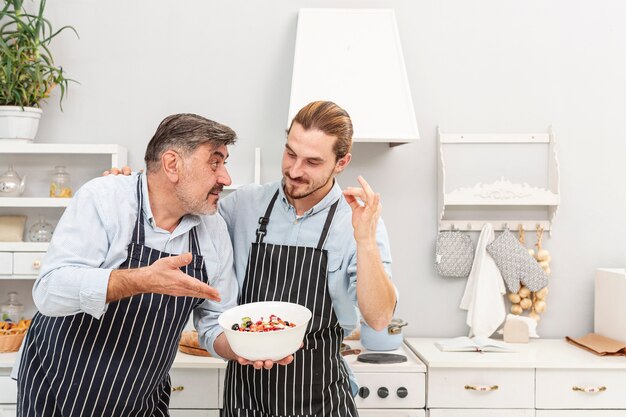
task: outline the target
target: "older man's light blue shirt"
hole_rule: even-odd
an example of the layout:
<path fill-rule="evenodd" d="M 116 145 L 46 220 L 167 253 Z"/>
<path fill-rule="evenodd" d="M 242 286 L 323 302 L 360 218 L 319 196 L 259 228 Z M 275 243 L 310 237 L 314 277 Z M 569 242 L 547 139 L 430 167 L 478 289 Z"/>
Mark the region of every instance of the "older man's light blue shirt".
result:
<path fill-rule="evenodd" d="M 250 245 L 254 241 L 259 218 L 263 216 L 272 197 L 278 189 L 279 196 L 273 209 L 264 242 L 283 245 L 316 247 L 331 205 L 339 199 L 339 202 L 325 246 L 328 253 L 328 286 L 337 318 L 346 336 L 357 327 L 360 316 L 357 305 L 356 286 L 356 245 L 352 223 L 352 210 L 343 196 L 341 189 L 336 181 L 331 190 L 321 201 L 299 218 L 296 214 L 295 208 L 288 202 L 280 182 L 263 185 L 248 185 L 237 190 L 219 202 L 219 212 L 227 223 L 234 250 L 236 275 L 241 289 L 245 276 Z M 388 237 L 383 221 L 379 220 L 376 237 L 381 259 L 387 273 L 391 278 L 391 260 Z"/>
<path fill-rule="evenodd" d="M 127 250 L 138 213 L 137 198 L 137 173 L 130 176 L 109 176 L 94 179 L 83 185 L 77 193 L 64 213 L 56 229 L 48 251 L 43 260 L 39 278 L 34 283 L 33 298 L 36 306 L 42 314 L 50 316 L 65 316 L 84 312 L 99 319 L 107 309 L 106 299 L 109 276 L 127 257 Z M 232 245 L 224 221 L 218 214 L 204 216 L 186 215 L 172 233 L 156 226 L 150 204 L 147 180 L 143 175 L 143 204 L 145 224 L 145 245 L 158 250 L 174 254 L 189 252 L 189 231 L 196 226 L 202 256 L 204 257 L 210 285 L 219 291 L 224 301 L 219 303 L 207 300 L 194 311 L 194 322 L 205 345 L 212 350 L 214 340 L 221 332 L 216 319 L 222 311 L 236 305 L 236 299 L 229 304 L 226 300 L 232 300 L 238 289 L 234 273 Z"/>

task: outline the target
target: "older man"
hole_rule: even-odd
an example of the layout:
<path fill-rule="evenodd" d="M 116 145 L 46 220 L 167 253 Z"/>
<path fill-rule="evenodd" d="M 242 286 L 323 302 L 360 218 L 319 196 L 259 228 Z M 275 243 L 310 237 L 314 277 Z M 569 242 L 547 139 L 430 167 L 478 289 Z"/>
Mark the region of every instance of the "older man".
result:
<path fill-rule="evenodd" d="M 180 334 L 193 310 L 196 321 L 213 320 L 236 301 L 220 303 L 219 293 L 237 293 L 231 241 L 221 216 L 205 216 L 216 212 L 220 191 L 232 182 L 224 164 L 228 156 L 228 146 L 237 139 L 231 128 L 192 114 L 177 114 L 163 120 L 147 147 L 145 157 L 148 173 L 97 178 L 82 186 L 60 220 L 33 291 L 34 300 L 39 312 L 34 317 L 24 345 L 18 377 L 18 416 L 168 416 L 170 385 L 168 373 L 174 359 Z M 210 341 L 220 329 L 204 335 Z"/>

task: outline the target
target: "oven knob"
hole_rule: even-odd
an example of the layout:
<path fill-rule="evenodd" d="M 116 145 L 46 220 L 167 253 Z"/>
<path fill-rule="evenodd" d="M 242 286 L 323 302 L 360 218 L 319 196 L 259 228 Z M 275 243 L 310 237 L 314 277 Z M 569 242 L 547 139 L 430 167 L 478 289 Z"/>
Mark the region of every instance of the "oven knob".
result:
<path fill-rule="evenodd" d="M 397 390 L 397 396 L 401 398 L 403 398 L 407 397 L 408 393 L 408 392 L 407 388 L 403 387 L 399 387 Z"/>
<path fill-rule="evenodd" d="M 380 387 L 377 392 L 379 397 L 382 398 L 386 398 L 389 394 L 389 390 L 385 387 Z"/>
<path fill-rule="evenodd" d="M 361 398 L 366 398 L 369 396 L 370 392 L 370 390 L 366 387 L 360 387 L 358 393 Z"/>

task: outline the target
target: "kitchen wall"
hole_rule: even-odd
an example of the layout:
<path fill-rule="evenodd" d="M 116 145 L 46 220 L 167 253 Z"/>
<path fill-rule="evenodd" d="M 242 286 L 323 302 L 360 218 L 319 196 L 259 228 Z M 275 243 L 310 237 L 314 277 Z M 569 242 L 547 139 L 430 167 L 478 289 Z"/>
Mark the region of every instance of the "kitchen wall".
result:
<path fill-rule="evenodd" d="M 46 105 L 38 142 L 81 143 L 120 143 L 128 147 L 130 165 L 141 168 L 144 148 L 162 117 L 175 112 L 195 112 L 233 126 L 241 138 L 230 167 L 237 183 L 252 181 L 252 148 L 262 147 L 262 180 L 277 180 L 288 108 L 297 14 L 299 7 L 366 7 L 395 9 L 421 137 L 418 143 L 391 148 L 380 144 L 356 144 L 352 164 L 339 180 L 343 186 L 356 184 L 356 176 L 362 174 L 382 196 L 383 212 L 391 239 L 394 258 L 394 279 L 402 295 L 397 315 L 411 322 L 405 333 L 414 336 L 452 336 L 465 334 L 464 316 L 458 307 L 466 280 L 440 278 L 434 271 L 433 256 L 437 219 L 436 126 L 448 132 L 496 133 L 547 132 L 549 124 L 555 127 L 561 171 L 562 202 L 551 236 L 543 242 L 553 256 L 548 308 L 538 329 L 543 337 L 585 334 L 593 328 L 593 276 L 596 267 L 624 267 L 626 260 L 626 102 L 625 3 L 620 1 L 518 0 L 363 1 L 343 0 L 314 1 L 296 0 L 243 1 L 182 0 L 175 2 L 141 0 L 131 1 L 59 0 L 48 3 L 49 14 L 55 25 L 74 24 L 82 39 L 65 32 L 54 44 L 56 59 L 80 85 L 72 85 L 62 114 L 54 98 Z"/>

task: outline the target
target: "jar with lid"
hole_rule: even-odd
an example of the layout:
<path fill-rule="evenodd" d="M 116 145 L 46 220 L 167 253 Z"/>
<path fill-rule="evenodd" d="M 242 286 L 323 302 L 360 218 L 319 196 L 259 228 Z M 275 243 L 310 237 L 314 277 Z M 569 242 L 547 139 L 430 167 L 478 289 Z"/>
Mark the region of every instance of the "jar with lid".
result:
<path fill-rule="evenodd" d="M 0 306 L 0 313 L 2 321 L 9 322 L 17 323 L 24 318 L 24 307 L 19 301 L 17 292 L 9 292 L 8 295 L 9 298 Z"/>
<path fill-rule="evenodd" d="M 72 196 L 72 189 L 70 183 L 70 174 L 66 171 L 65 166 L 56 166 L 52 175 L 51 181 L 50 192 L 50 197 L 67 198 Z"/>

